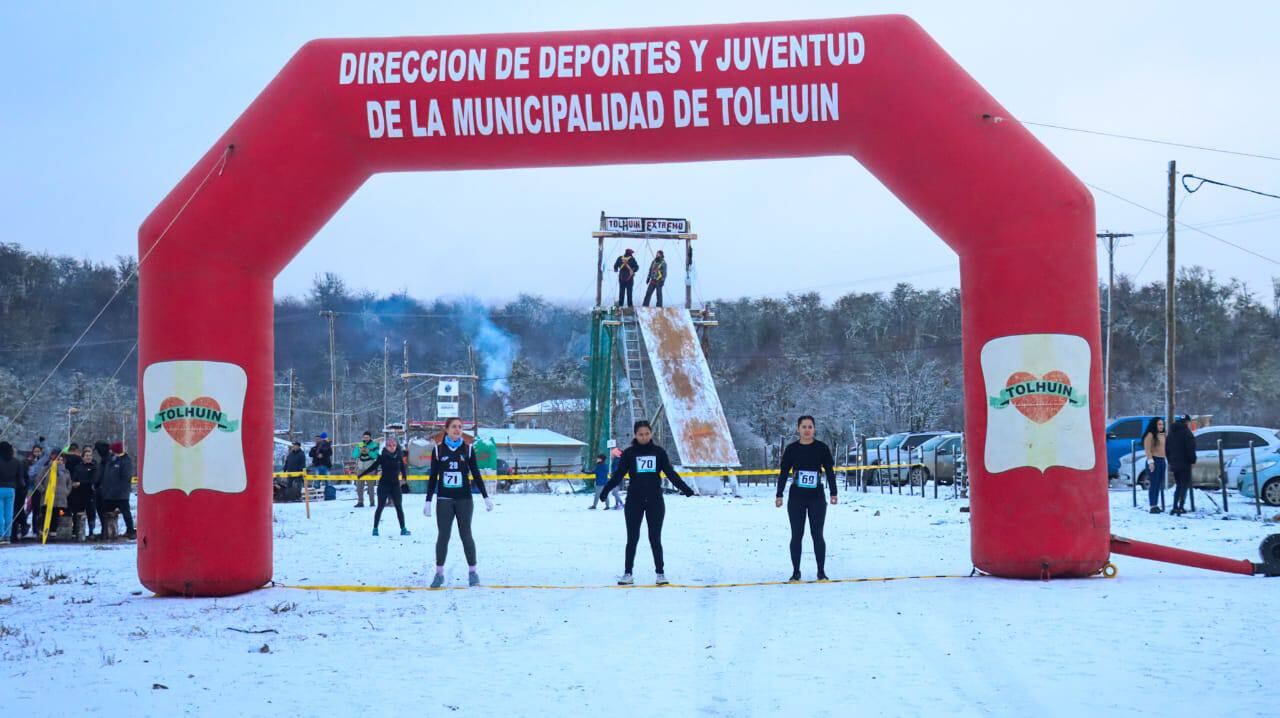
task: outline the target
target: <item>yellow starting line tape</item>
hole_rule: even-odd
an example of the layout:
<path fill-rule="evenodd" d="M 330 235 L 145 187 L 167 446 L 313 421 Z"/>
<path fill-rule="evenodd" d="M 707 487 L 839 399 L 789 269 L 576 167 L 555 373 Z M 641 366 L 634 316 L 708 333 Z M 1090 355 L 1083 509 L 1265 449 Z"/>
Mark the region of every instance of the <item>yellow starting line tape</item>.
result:
<path fill-rule="evenodd" d="M 580 586 L 564 585 L 486 585 L 479 587 L 496 590 L 584 590 L 609 589 L 715 589 L 772 586 L 880 582 L 933 579 L 950 579 L 967 578 L 967 575 L 924 575 L 916 576 L 848 578 L 823 581 L 776 581 L 700 584 L 640 584 L 627 586 L 613 585 Z M 300 590 L 317 591 L 379 593 L 409 591 L 472 590 L 463 586 L 447 586 L 439 588 L 432 588 L 425 586 L 365 586 L 343 585 L 291 585 L 272 582 L 271 587 Z"/>

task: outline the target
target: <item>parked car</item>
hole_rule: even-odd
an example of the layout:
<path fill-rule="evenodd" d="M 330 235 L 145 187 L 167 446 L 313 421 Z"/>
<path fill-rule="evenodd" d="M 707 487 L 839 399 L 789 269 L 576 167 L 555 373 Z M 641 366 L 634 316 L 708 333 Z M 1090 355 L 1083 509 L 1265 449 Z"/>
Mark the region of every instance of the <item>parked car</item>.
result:
<path fill-rule="evenodd" d="M 1221 441 L 1224 460 L 1229 461 L 1242 454 L 1247 456 L 1251 440 L 1256 451 L 1270 453 L 1280 448 L 1280 433 L 1275 429 L 1262 427 L 1227 425 L 1214 425 L 1195 431 L 1197 461 L 1192 470 L 1192 486 L 1198 488 L 1221 489 L 1221 467 L 1219 463 L 1218 442 Z M 1136 453 L 1122 458 L 1118 476 L 1123 483 L 1131 483 L 1135 474 L 1140 485 L 1148 486 L 1145 452 L 1139 449 Z M 1228 487 L 1234 486 L 1234 482 L 1228 481 Z"/>
<path fill-rule="evenodd" d="M 955 460 L 961 449 L 963 433 L 948 433 L 932 437 L 911 451 L 910 459 L 911 463 L 920 465 L 911 467 L 909 477 L 913 485 L 921 485 L 930 480 L 934 480 L 939 484 L 950 485 L 955 479 Z"/>
<path fill-rule="evenodd" d="M 1135 446 L 1138 451 L 1142 451 L 1142 435 L 1150 421 L 1156 417 L 1149 415 L 1141 416 L 1124 416 L 1113 419 L 1106 427 L 1106 445 L 1108 478 L 1117 477 L 1121 459 L 1129 455 Z"/>
<path fill-rule="evenodd" d="M 862 447 L 856 444 L 850 447 L 846 457 L 847 464 L 851 466 L 862 465 L 871 463 L 868 459 L 877 455 L 876 451 L 886 439 L 883 437 L 865 437 L 865 456 Z"/>
<path fill-rule="evenodd" d="M 876 464 L 909 464 L 911 459 L 911 451 L 931 439 L 952 432 L 938 431 L 926 431 L 924 432 L 903 432 L 892 435 L 877 449 Z M 904 485 L 909 478 L 909 469 L 904 466 L 890 469 L 880 469 L 876 471 L 878 481 L 889 481 L 894 485 Z"/>
<path fill-rule="evenodd" d="M 1227 472 L 1229 485 L 1234 485 L 1241 495 L 1250 499 L 1254 498 L 1253 458 L 1256 458 L 1258 478 L 1256 482 L 1263 502 L 1269 506 L 1280 506 L 1280 451 L 1268 451 L 1264 453 L 1256 449 L 1252 458 L 1247 450 L 1227 462 Z"/>

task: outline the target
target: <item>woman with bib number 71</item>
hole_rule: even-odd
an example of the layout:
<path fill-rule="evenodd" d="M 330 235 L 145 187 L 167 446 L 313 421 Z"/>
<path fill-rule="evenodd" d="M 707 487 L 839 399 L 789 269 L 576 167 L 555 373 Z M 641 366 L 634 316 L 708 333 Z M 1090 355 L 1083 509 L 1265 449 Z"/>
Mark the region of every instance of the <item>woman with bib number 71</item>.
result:
<path fill-rule="evenodd" d="M 429 518 L 432 514 L 432 499 L 438 494 L 437 514 L 436 571 L 430 587 L 441 588 L 444 582 L 444 566 L 453 525 L 456 519 L 468 566 L 469 586 L 479 586 L 475 543 L 472 536 L 471 526 L 474 508 L 470 485 L 473 480 L 484 500 L 487 511 L 492 511 L 493 504 L 488 495 L 476 461 L 474 449 L 462 436 L 462 420 L 455 417 L 447 420 L 445 435 L 433 450 L 430 476 L 423 513 Z"/>
<path fill-rule="evenodd" d="M 786 447 L 782 456 L 775 503 L 778 508 L 783 506 L 783 493 L 788 479 L 794 477 L 787 503 L 787 508 L 791 529 L 790 551 L 793 567 L 790 582 L 801 581 L 800 563 L 802 542 L 806 517 L 810 525 L 817 567 L 817 581 L 830 580 L 825 573 L 825 542 L 823 531 L 826 513 L 826 504 L 821 485 L 821 475 L 825 472 L 832 506 L 837 503 L 837 486 L 832 455 L 827 445 L 815 439 L 816 425 L 813 417 L 806 415 L 799 418 L 796 428 L 801 438 Z"/>

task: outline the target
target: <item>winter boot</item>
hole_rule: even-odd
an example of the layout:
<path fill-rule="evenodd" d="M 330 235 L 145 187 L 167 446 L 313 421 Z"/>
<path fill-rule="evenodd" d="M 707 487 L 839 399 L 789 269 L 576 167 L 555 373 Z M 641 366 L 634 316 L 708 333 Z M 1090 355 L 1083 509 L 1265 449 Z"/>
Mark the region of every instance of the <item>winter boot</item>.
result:
<path fill-rule="evenodd" d="M 116 510 L 105 512 L 102 530 L 103 541 L 115 541 L 118 537 L 118 522 L 119 512 Z"/>
<path fill-rule="evenodd" d="M 438 573 L 434 576 L 429 588 L 441 588 L 444 583 L 444 578 L 443 574 Z"/>
<path fill-rule="evenodd" d="M 629 586 L 634 585 L 634 579 L 632 573 L 626 573 L 617 581 L 617 585 L 622 586 Z"/>
<path fill-rule="evenodd" d="M 662 572 L 656 573 L 655 583 L 660 586 L 664 585 L 668 585 L 670 583 Z"/>

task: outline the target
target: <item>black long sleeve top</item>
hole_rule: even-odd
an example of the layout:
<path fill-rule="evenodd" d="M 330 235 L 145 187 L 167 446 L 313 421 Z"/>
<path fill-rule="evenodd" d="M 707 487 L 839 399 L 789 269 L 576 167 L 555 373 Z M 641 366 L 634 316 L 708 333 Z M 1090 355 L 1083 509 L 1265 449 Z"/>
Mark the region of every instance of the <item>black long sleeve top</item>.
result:
<path fill-rule="evenodd" d="M 797 441 L 790 444 L 785 448 L 782 457 L 776 492 L 777 497 L 782 498 L 788 479 L 793 478 L 792 491 L 821 491 L 820 475 L 825 472 L 831 497 L 837 495 L 837 485 L 834 469 L 834 462 L 830 449 L 825 443 L 816 440 L 807 445 Z"/>
<path fill-rule="evenodd" d="M 381 472 L 380 480 L 393 483 L 404 477 L 408 477 L 404 451 L 398 446 L 394 452 L 384 447 L 376 459 L 358 475 L 362 477 L 380 468 Z"/>
<path fill-rule="evenodd" d="M 664 474 L 685 496 L 691 496 L 695 493 L 681 478 L 674 469 L 665 450 L 661 447 L 651 442 L 647 444 L 633 444 L 625 449 L 609 481 L 599 493 L 602 499 L 627 476 L 632 480 L 629 489 L 632 493 L 641 492 L 661 493 L 661 478 Z"/>
<path fill-rule="evenodd" d="M 437 493 L 442 498 L 457 500 L 471 500 L 470 482 L 474 482 L 482 496 L 487 497 L 487 491 L 476 461 L 474 447 L 465 442 L 454 451 L 441 441 L 432 452 L 431 471 L 426 498 L 429 503 Z"/>

